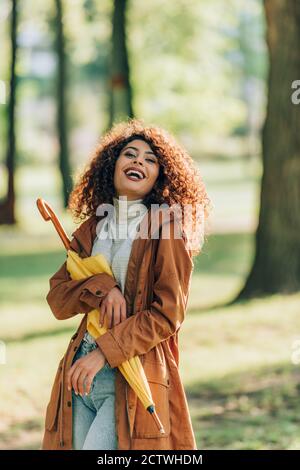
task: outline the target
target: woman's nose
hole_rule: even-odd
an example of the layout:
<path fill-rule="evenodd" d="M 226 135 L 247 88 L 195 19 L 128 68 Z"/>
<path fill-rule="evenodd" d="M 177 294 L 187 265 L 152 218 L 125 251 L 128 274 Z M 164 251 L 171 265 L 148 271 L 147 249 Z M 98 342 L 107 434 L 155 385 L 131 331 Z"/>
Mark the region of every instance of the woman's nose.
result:
<path fill-rule="evenodd" d="M 137 157 L 134 159 L 134 163 L 140 163 L 138 164 L 143 165 L 142 157 Z"/>

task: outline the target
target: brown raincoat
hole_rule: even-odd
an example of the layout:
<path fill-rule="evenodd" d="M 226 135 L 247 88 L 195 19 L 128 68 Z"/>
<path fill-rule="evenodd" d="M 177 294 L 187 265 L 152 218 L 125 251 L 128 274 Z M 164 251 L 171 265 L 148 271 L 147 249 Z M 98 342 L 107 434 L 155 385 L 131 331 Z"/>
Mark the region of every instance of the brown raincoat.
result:
<path fill-rule="evenodd" d="M 128 264 L 124 295 L 126 302 L 127 319 L 112 328 L 96 340 L 111 367 L 116 367 L 127 359 L 139 355 L 151 389 L 157 412 L 165 428 L 165 435 L 161 435 L 149 413 L 145 409 L 118 369 L 116 370 L 115 401 L 116 428 L 118 439 L 118 450 L 168 450 L 197 449 L 186 397 L 178 368 L 179 361 L 178 332 L 185 316 L 193 266 L 192 257 L 182 238 L 176 238 L 173 231 L 174 217 L 171 212 L 170 222 L 166 224 L 159 219 L 158 230 L 158 237 L 154 238 L 150 235 L 151 221 L 150 208 L 142 220 L 141 227 L 146 227 L 148 238 L 137 235 L 133 242 Z M 94 308 L 99 308 L 104 297 L 117 283 L 112 277 L 102 272 L 83 280 L 71 280 L 64 261 L 60 269 L 51 278 L 47 300 L 55 317 L 61 320 L 67 319 L 79 313 L 84 314 L 76 333 L 72 337 L 68 347 L 58 366 L 45 416 L 45 427 L 42 445 L 42 450 L 72 450 L 72 391 L 67 390 L 66 375 L 86 330 L 87 322 L 87 313 Z M 93 215 L 79 226 L 72 235 L 71 248 L 82 257 L 90 256 L 96 233 L 96 226 L 103 216 Z M 165 238 L 161 236 L 163 226 L 168 225 L 171 237 Z"/>

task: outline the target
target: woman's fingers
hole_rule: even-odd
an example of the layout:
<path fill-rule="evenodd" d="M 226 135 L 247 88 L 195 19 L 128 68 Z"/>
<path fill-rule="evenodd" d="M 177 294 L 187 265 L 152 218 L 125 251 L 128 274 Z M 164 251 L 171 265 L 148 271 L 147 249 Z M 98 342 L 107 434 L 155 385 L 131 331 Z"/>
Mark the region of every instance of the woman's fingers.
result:
<path fill-rule="evenodd" d="M 73 388 L 76 395 L 78 395 L 79 392 L 78 387 L 78 382 L 77 384 L 78 378 L 81 372 L 81 368 L 80 365 L 77 364 L 77 366 L 73 371 L 71 378 L 71 382 L 72 388 Z"/>
<path fill-rule="evenodd" d="M 86 395 L 90 393 L 91 385 L 93 381 L 94 376 L 92 374 L 88 374 L 86 377 L 85 384 Z"/>
<path fill-rule="evenodd" d="M 72 387 L 72 376 L 74 371 L 77 366 L 77 364 L 76 364 L 78 360 L 76 360 L 70 368 L 68 372 L 67 373 L 66 379 L 67 383 L 68 390 L 70 391 Z"/>
<path fill-rule="evenodd" d="M 84 386 L 84 382 L 88 374 L 86 369 L 81 369 L 81 370 L 78 376 L 77 381 L 77 388 L 80 395 L 83 396 L 85 393 Z"/>
<path fill-rule="evenodd" d="M 110 330 L 113 317 L 113 305 L 112 301 L 108 300 L 106 306 L 106 314 L 107 328 Z"/>
<path fill-rule="evenodd" d="M 67 373 L 66 377 L 67 387 L 70 392 L 71 389 L 71 372 L 72 366 Z"/>
<path fill-rule="evenodd" d="M 115 326 L 120 323 L 121 319 L 120 321 L 121 312 L 120 314 L 121 308 L 120 304 L 116 304 L 114 307 L 113 314 L 113 326 Z"/>
<path fill-rule="evenodd" d="M 109 329 L 127 319 L 126 312 L 126 301 L 124 297 L 119 288 L 113 288 L 112 290 L 106 297 L 102 302 L 100 308 L 99 322 L 100 326 L 103 326 L 106 318 L 106 327 Z"/>
<path fill-rule="evenodd" d="M 106 308 L 107 307 L 102 306 L 100 314 L 99 324 L 102 326 L 104 325 L 105 317 L 106 315 L 107 319 L 107 326 L 109 329 L 127 319 L 126 312 L 126 303 L 125 301 L 120 304 L 116 304 L 110 305 Z"/>
<path fill-rule="evenodd" d="M 71 385 L 73 388 L 76 395 L 79 394 L 82 396 L 89 393 L 93 379 L 93 374 L 88 372 L 86 368 L 84 368 L 79 365 L 77 365 L 77 367 L 73 369 L 73 371 L 70 376 L 70 381 Z"/>
<path fill-rule="evenodd" d="M 103 304 L 101 304 L 100 313 L 99 322 L 100 326 L 103 326 L 104 324 L 104 317 L 106 314 L 106 304 L 101 303 Z"/>
<path fill-rule="evenodd" d="M 95 350 L 89 353 L 85 356 L 78 359 L 74 362 L 67 373 L 66 378 L 68 389 L 70 390 L 73 388 L 76 395 L 80 394 L 82 396 L 87 395 L 90 391 L 93 380 L 96 373 L 104 366 L 105 362 L 105 358 L 99 348 L 96 348 Z"/>

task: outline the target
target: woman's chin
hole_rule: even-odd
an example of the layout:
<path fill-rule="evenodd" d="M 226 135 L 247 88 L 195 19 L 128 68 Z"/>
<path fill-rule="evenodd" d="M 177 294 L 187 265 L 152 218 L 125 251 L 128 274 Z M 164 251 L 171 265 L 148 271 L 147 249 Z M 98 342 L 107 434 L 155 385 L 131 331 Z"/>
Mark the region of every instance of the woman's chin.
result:
<path fill-rule="evenodd" d="M 127 184 L 122 185 L 122 188 L 118 190 L 118 194 L 122 196 L 133 197 L 137 199 L 143 197 L 141 194 L 141 190 L 140 185 L 139 187 L 136 183 L 132 181 Z"/>

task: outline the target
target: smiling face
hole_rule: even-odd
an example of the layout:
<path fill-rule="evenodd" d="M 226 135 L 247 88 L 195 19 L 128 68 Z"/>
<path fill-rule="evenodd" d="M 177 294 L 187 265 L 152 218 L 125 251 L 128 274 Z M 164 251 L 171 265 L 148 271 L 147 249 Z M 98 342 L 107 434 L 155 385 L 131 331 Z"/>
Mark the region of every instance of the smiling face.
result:
<path fill-rule="evenodd" d="M 147 142 L 139 139 L 135 139 L 127 143 L 122 150 L 116 162 L 114 174 L 114 185 L 117 196 L 127 196 L 127 200 L 133 200 L 143 198 L 151 191 L 159 174 L 159 164 L 158 159 Z"/>

